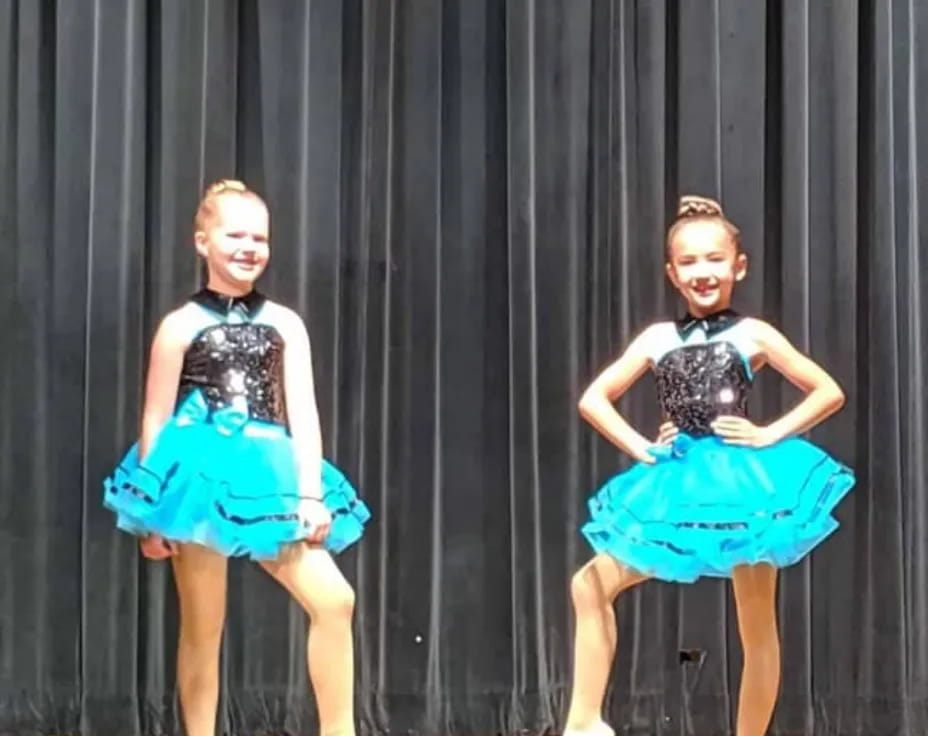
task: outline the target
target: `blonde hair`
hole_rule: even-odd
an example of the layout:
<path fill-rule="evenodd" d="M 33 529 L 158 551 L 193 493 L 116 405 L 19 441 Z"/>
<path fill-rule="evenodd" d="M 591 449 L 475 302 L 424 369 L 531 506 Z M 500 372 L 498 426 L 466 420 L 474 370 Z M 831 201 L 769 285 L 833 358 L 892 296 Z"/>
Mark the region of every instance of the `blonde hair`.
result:
<path fill-rule="evenodd" d="M 264 201 L 258 194 L 251 190 L 242 181 L 231 179 L 222 179 L 210 185 L 206 190 L 199 204 L 194 221 L 195 231 L 205 231 L 218 214 L 218 203 L 220 198 L 226 196 L 236 196 L 241 197 L 259 202 L 266 207 Z"/>
<path fill-rule="evenodd" d="M 694 221 L 703 221 L 714 222 L 723 228 L 731 239 L 737 252 L 741 252 L 741 241 L 740 230 L 730 221 L 725 217 L 721 205 L 716 200 L 698 195 L 683 195 L 679 201 L 676 219 L 671 225 L 667 234 L 666 247 L 669 256 L 672 244 L 680 229 L 687 224 Z"/>

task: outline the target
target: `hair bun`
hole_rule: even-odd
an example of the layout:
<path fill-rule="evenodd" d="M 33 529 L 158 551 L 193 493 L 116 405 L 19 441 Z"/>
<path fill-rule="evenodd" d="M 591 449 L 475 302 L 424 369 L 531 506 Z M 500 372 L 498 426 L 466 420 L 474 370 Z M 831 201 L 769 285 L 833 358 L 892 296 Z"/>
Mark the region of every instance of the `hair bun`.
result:
<path fill-rule="evenodd" d="M 247 186 L 242 181 L 231 179 L 223 179 L 214 183 L 207 188 L 205 196 L 216 195 L 225 192 L 235 192 L 244 193 L 248 191 Z"/>
<path fill-rule="evenodd" d="M 705 216 L 714 217 L 724 217 L 721 206 L 716 200 L 709 198 L 696 195 L 686 195 L 680 198 L 677 214 L 677 218 L 684 218 Z"/>

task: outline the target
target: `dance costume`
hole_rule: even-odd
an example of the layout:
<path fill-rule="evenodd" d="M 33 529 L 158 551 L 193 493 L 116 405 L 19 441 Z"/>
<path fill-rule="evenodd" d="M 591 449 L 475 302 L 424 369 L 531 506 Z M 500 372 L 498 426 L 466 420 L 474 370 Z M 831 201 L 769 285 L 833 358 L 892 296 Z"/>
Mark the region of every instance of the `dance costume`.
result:
<path fill-rule="evenodd" d="M 701 576 L 729 577 L 736 565 L 768 563 L 780 568 L 797 562 L 839 526 L 830 513 L 855 483 L 852 471 L 804 439 L 791 438 L 762 449 L 731 445 L 714 435 L 710 424 L 720 415 L 745 417 L 753 375 L 750 358 L 758 352 L 740 316 L 728 310 L 701 319 L 687 318 L 654 326 L 651 358 L 656 375 L 659 401 L 665 416 L 680 432 L 670 445 L 653 447 L 656 464 L 639 463 L 608 481 L 588 502 L 591 518 L 581 530 L 596 551 L 609 554 L 638 572 L 668 581 L 691 582 Z"/>
<path fill-rule="evenodd" d="M 275 559 L 284 545 L 305 539 L 309 533 L 298 513 L 301 500 L 294 448 L 288 427 L 283 380 L 284 340 L 274 327 L 259 321 L 266 299 L 256 291 L 243 297 L 228 297 L 204 288 L 190 299 L 216 320 L 196 334 L 185 352 L 175 413 L 154 440 L 142 463 L 135 444 L 104 484 L 104 504 L 117 514 L 117 527 L 135 535 L 154 533 L 176 542 L 202 544 L 229 556 L 248 556 L 254 559 Z M 371 514 L 346 477 L 324 459 L 322 465 L 322 499 L 332 516 L 331 531 L 323 544 L 336 554 L 359 539 Z"/>

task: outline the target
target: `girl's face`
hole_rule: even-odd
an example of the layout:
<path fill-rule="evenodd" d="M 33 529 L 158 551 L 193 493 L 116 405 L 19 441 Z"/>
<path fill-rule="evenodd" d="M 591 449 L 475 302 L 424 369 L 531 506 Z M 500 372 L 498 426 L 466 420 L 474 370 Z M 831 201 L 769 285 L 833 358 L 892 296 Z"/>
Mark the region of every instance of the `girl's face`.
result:
<path fill-rule="evenodd" d="M 216 291 L 239 293 L 247 293 L 265 270 L 269 257 L 269 218 L 267 208 L 258 199 L 231 194 L 218 196 L 216 204 L 216 214 L 208 223 L 206 229 L 195 233 L 196 250 L 206 262 L 209 274 L 208 286 Z"/>
<path fill-rule="evenodd" d="M 709 220 L 695 220 L 680 227 L 670 245 L 670 257 L 666 267 L 668 277 L 686 301 L 690 312 L 694 316 L 704 316 L 728 308 L 735 283 L 743 279 L 747 269 L 746 255 L 738 252 L 735 243 L 722 224 Z"/>

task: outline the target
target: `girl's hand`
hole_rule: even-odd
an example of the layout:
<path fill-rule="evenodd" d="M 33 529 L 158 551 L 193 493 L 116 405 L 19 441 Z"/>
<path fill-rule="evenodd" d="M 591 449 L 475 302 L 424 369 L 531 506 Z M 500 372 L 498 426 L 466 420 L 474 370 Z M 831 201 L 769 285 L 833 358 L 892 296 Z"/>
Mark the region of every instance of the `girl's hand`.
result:
<path fill-rule="evenodd" d="M 671 445 L 679 433 L 678 428 L 674 425 L 672 421 L 664 422 L 660 427 L 656 443 L 660 445 Z"/>
<path fill-rule="evenodd" d="M 146 559 L 155 560 L 163 560 L 178 554 L 178 549 L 176 544 L 157 534 L 150 534 L 140 540 L 140 551 Z"/>
<path fill-rule="evenodd" d="M 733 416 L 719 416 L 711 425 L 715 434 L 724 440 L 727 444 L 758 448 L 766 447 L 775 444 L 778 440 L 768 428 L 757 426 L 746 418 Z"/>
<path fill-rule="evenodd" d="M 632 454 L 632 456 L 635 460 L 644 464 L 652 465 L 657 462 L 657 457 L 650 453 L 646 451 L 642 452 L 637 452 Z"/>
<path fill-rule="evenodd" d="M 679 433 L 678 428 L 671 422 L 666 422 L 659 428 L 659 433 L 654 445 L 647 445 L 632 452 L 632 456 L 638 461 L 645 464 L 656 464 L 659 455 L 662 456 L 668 451 L 664 450 L 660 452 L 651 452 L 651 448 L 665 448 L 671 445 Z"/>
<path fill-rule="evenodd" d="M 321 499 L 314 499 L 304 504 L 300 511 L 300 518 L 308 528 L 307 542 L 315 545 L 322 544 L 329 533 L 332 521 L 331 515 Z"/>

